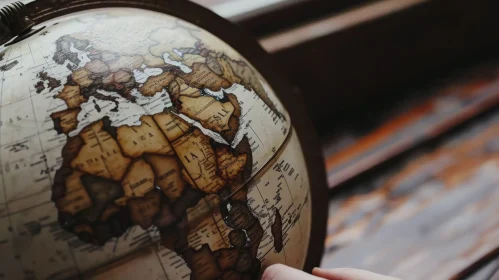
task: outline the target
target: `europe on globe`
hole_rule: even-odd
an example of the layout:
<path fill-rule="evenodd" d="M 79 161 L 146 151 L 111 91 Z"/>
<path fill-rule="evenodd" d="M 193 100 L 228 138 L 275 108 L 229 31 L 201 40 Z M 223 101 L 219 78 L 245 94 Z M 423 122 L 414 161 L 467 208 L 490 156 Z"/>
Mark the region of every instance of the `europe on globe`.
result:
<path fill-rule="evenodd" d="M 282 263 L 298 268 L 303 268 L 311 230 L 311 204 L 309 180 L 300 144 L 289 115 L 266 81 L 252 65 L 234 49 L 201 27 L 162 13 L 130 8 L 105 8 L 80 12 L 44 23 L 45 28 L 27 39 L 3 48 L 0 57 L 0 126 L 1 167 L 0 194 L 0 279 L 64 279 L 78 277 L 88 279 L 258 279 L 265 267 L 274 263 Z"/>

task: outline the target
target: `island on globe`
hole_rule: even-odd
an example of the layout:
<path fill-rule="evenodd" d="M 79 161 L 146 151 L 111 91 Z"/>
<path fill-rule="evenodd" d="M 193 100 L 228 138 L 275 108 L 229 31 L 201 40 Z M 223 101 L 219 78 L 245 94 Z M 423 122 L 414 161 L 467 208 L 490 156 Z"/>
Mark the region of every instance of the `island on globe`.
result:
<path fill-rule="evenodd" d="M 90 279 L 257 279 L 267 266 L 278 262 L 302 269 L 307 252 L 311 223 L 311 206 L 308 176 L 301 148 L 287 112 L 264 79 L 236 50 L 200 27 L 171 16 L 137 9 L 114 8 L 82 12 L 48 22 L 42 32 L 3 49 L 0 55 L 1 87 L 0 95 L 1 113 L 0 247 L 1 251 L 0 279 L 64 279 L 78 277 Z"/>

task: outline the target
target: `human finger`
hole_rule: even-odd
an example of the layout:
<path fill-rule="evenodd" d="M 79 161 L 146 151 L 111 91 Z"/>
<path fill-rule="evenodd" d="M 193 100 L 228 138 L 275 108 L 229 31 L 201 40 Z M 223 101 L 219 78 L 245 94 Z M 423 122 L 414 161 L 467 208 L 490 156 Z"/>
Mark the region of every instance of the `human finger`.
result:
<path fill-rule="evenodd" d="M 264 272 L 261 279 L 264 280 L 325 280 L 325 279 L 304 272 L 281 264 L 276 264 L 268 267 Z"/>
<path fill-rule="evenodd" d="M 363 270 L 350 268 L 325 269 L 319 268 L 315 268 L 312 272 L 313 275 L 324 278 L 330 280 L 399 280 L 399 279 Z"/>

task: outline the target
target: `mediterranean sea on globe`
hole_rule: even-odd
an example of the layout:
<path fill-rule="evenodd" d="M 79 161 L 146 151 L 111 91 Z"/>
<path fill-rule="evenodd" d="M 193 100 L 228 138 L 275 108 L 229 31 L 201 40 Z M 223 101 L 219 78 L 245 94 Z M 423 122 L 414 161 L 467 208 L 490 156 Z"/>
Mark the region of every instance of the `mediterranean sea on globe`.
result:
<path fill-rule="evenodd" d="M 0 227 L 0 279 L 63 279 L 75 277 L 96 279 L 257 279 L 266 266 L 277 262 L 302 269 L 307 253 L 311 224 L 311 205 L 308 175 L 299 141 L 292 128 L 289 116 L 265 80 L 238 52 L 202 28 L 161 13 L 128 8 L 89 10 L 44 23 L 45 29 L 25 40 L 3 49 L 0 55 L 1 134 Z"/>

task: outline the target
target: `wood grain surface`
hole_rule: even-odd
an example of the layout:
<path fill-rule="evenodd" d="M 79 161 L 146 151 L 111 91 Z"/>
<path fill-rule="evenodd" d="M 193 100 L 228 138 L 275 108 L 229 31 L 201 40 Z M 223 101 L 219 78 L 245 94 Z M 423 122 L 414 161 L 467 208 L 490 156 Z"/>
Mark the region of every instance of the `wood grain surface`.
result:
<path fill-rule="evenodd" d="M 383 112 L 387 117 L 381 119 L 380 123 L 370 130 L 356 134 L 352 132 L 349 139 L 342 134 L 343 139 L 348 141 L 342 143 L 337 136 L 325 140 L 324 149 L 329 187 L 334 188 L 348 180 L 413 147 L 442 134 L 465 121 L 493 107 L 499 103 L 499 68 L 497 63 L 474 68 L 458 76 L 450 78 L 441 84 L 430 89 L 423 93 L 424 98 L 415 98 L 409 102 L 402 97 L 398 108 L 392 109 L 393 113 Z"/>
<path fill-rule="evenodd" d="M 361 268 L 406 279 L 448 279 L 468 266 L 499 245 L 499 110 L 486 116 L 450 135 L 437 145 L 417 151 L 376 176 L 350 188 L 347 193 L 334 197 L 330 203 L 326 252 L 322 263 L 322 267 L 352 267 Z"/>

